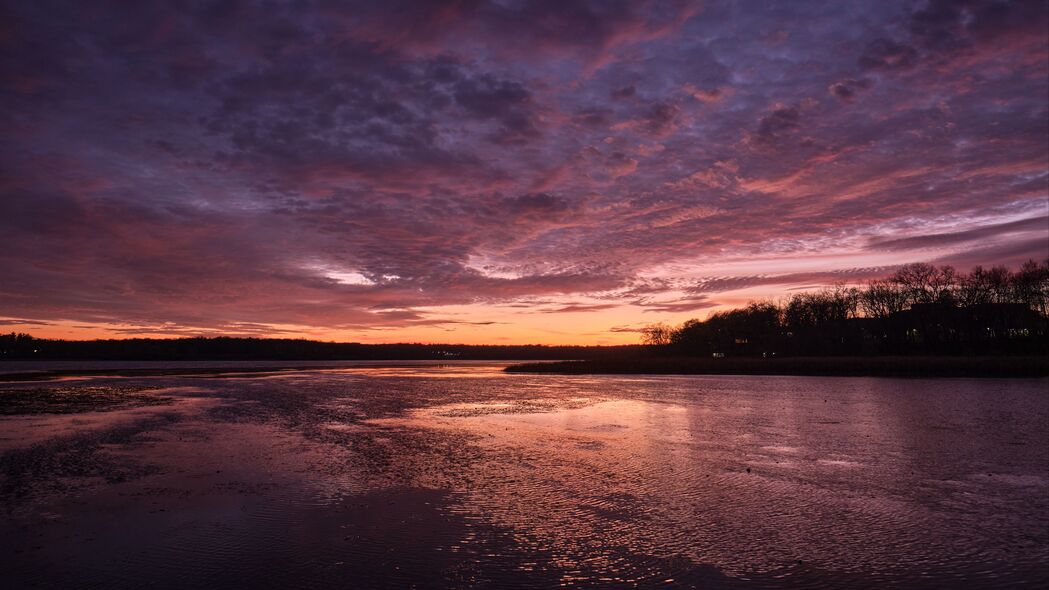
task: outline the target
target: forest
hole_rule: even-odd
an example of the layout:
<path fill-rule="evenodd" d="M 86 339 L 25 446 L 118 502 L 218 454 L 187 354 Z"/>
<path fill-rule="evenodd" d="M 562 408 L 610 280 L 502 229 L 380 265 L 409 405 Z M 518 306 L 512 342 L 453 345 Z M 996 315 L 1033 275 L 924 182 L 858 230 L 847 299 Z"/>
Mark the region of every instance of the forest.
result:
<path fill-rule="evenodd" d="M 1042 354 L 1049 351 L 1049 260 L 1039 263 L 1028 261 L 1015 271 L 999 265 L 988 269 L 978 266 L 967 273 L 960 273 L 952 267 L 918 263 L 902 266 L 887 278 L 870 281 L 861 286 L 837 285 L 816 291 L 796 293 L 779 301 L 756 301 L 738 309 L 714 313 L 704 321 L 692 319 L 677 327 L 657 323 L 643 330 L 644 342 L 668 354 L 682 356 L 822 356 L 1000 354 Z"/>

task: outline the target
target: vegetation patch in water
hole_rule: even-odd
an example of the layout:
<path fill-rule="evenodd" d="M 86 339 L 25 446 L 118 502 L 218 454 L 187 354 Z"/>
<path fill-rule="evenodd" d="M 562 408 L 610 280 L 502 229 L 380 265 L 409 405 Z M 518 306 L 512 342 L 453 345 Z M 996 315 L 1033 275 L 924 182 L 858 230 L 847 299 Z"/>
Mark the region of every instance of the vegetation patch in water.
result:
<path fill-rule="evenodd" d="M 66 387 L 19 389 L 0 391 L 0 415 L 51 414 L 67 414 L 97 411 L 108 411 L 150 405 L 158 405 L 170 402 L 172 398 L 149 392 L 149 388 L 138 386 L 86 386 L 82 387 Z"/>

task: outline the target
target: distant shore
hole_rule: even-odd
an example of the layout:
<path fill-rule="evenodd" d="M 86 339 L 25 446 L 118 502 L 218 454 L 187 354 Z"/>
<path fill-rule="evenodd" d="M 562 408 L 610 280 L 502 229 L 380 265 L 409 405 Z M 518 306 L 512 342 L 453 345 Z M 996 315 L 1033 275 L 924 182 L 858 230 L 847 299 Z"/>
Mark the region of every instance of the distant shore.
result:
<path fill-rule="evenodd" d="M 75 377 L 197 377 L 221 378 L 257 377 L 267 374 L 318 371 L 384 369 L 407 366 L 416 367 L 423 366 L 436 368 L 461 364 L 502 363 L 514 361 L 498 360 L 428 360 L 408 359 L 404 360 L 325 361 L 148 361 L 76 361 L 0 362 L 0 382 L 47 381 Z"/>
<path fill-rule="evenodd" d="M 939 357 L 917 356 L 913 357 L 848 357 L 730 358 L 650 358 L 567 361 L 514 364 L 504 370 L 511 373 L 562 374 L 568 375 L 597 374 L 731 375 L 859 376 L 912 377 L 1049 377 L 1049 356 L 999 357 Z"/>

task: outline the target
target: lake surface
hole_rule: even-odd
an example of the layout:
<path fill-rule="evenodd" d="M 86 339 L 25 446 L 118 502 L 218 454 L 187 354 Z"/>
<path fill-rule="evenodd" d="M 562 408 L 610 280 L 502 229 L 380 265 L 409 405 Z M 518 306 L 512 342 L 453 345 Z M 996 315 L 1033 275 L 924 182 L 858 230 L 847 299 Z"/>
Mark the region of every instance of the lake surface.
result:
<path fill-rule="evenodd" d="M 1049 380 L 1009 380 L 764 377 L 567 376 L 504 374 L 500 363 L 344 365 L 285 372 L 133 377 L 66 377 L 57 381 L 0 383 L 0 464 L 0 565 L 5 587 L 192 588 L 444 588 L 657 587 L 662 588 L 931 587 L 956 588 L 1049 586 Z"/>

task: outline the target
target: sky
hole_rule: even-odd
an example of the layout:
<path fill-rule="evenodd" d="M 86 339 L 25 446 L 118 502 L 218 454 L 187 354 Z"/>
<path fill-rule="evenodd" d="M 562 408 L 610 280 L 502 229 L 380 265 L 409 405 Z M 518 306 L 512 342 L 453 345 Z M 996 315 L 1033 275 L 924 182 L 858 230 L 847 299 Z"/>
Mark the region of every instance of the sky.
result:
<path fill-rule="evenodd" d="M 657 322 L 678 323 L 755 299 L 884 276 L 903 263 L 1010 265 L 1049 257 L 1049 3 L 1042 1 L 685 2 L 530 0 L 435 2 L 105 2 L 3 1 L 0 14 L 0 330 L 67 338 L 247 335 L 366 342 L 609 344 L 638 342 L 640 327 Z"/>

